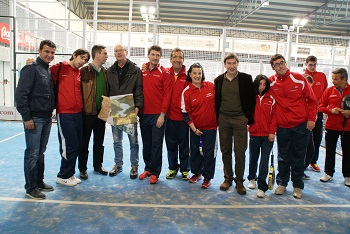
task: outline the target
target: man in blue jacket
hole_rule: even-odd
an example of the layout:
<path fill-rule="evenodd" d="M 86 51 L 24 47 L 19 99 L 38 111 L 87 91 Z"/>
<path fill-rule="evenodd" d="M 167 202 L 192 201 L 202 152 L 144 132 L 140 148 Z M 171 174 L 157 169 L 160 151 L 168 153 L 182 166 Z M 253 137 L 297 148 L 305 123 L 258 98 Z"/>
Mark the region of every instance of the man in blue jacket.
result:
<path fill-rule="evenodd" d="M 23 120 L 24 126 L 26 145 L 26 149 L 24 153 L 24 165 L 25 183 L 26 195 L 34 199 L 45 199 L 46 197 L 42 191 L 54 191 L 53 187 L 44 183 L 44 156 L 50 133 L 52 121 L 51 120 L 52 112 L 54 108 L 55 100 L 53 86 L 49 64 L 54 58 L 56 46 L 51 40 L 45 40 L 40 43 L 39 52 L 39 56 L 34 63 L 31 63 L 23 67 L 15 94 L 15 100 L 17 104 L 17 110 L 21 115 Z"/>

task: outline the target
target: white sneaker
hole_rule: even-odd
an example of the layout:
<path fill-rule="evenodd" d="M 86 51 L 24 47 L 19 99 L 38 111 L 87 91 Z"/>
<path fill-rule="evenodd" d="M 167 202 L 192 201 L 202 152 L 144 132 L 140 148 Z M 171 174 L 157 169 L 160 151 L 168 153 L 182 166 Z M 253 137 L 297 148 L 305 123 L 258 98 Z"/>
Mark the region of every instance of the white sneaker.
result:
<path fill-rule="evenodd" d="M 327 182 L 333 179 L 332 176 L 329 175 L 325 173 L 323 176 L 323 177 L 320 178 L 320 181 L 323 182 Z"/>
<path fill-rule="evenodd" d="M 65 179 L 58 177 L 57 176 L 56 183 L 59 184 L 60 184 L 68 186 L 75 186 L 77 185 L 77 181 L 71 178 Z"/>
<path fill-rule="evenodd" d="M 344 182 L 346 186 L 350 186 L 350 177 L 345 177 L 344 180 Z"/>
<path fill-rule="evenodd" d="M 81 183 L 81 179 L 78 178 L 73 175 L 70 179 L 75 180 L 76 180 L 77 184 L 80 184 Z"/>
<path fill-rule="evenodd" d="M 255 179 L 253 179 L 249 181 L 248 188 L 251 189 L 255 189 L 256 188 L 256 184 Z"/>
<path fill-rule="evenodd" d="M 259 198 L 264 198 L 266 196 L 263 190 L 258 189 L 257 196 Z"/>

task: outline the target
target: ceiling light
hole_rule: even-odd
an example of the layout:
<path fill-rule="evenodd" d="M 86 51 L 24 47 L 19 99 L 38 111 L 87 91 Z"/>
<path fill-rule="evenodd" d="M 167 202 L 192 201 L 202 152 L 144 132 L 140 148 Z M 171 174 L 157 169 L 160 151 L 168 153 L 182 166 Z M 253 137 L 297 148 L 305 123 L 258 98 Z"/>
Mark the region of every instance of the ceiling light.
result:
<path fill-rule="evenodd" d="M 261 5 L 262 7 L 266 7 L 269 6 L 269 1 L 267 0 L 268 1 L 261 0 L 262 4 Z"/>

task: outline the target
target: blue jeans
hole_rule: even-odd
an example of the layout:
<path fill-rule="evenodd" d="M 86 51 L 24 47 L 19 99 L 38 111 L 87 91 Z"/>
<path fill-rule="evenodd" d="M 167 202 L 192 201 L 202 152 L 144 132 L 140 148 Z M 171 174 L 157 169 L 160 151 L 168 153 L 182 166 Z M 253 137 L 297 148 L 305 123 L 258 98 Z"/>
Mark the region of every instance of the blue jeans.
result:
<path fill-rule="evenodd" d="M 303 123 L 291 128 L 278 128 L 276 136 L 277 136 L 278 155 L 278 173 L 276 179 L 278 185 L 287 186 L 290 178 L 290 176 L 293 183 L 293 187 L 303 189 L 304 187 L 304 183 L 302 179 L 304 172 L 305 156 L 308 143 L 312 132 L 306 129 L 306 122 Z"/>
<path fill-rule="evenodd" d="M 258 181 L 258 189 L 265 191 L 267 191 L 268 187 L 266 180 L 268 173 L 270 153 L 274 143 L 269 141 L 267 136 L 250 136 L 250 142 L 249 147 L 250 151 L 249 170 L 248 180 L 250 180 L 254 179 Z M 260 153 L 261 155 L 259 167 L 259 176 L 257 177 L 256 175 L 259 157 Z"/>
<path fill-rule="evenodd" d="M 44 154 L 49 138 L 52 122 L 51 117 L 43 118 L 33 117 L 34 125 L 34 129 L 30 130 L 24 128 L 25 133 L 26 147 L 24 154 L 24 165 L 25 185 L 26 192 L 30 192 L 36 188 L 37 188 L 37 184 L 43 182 L 44 176 Z"/>
<path fill-rule="evenodd" d="M 123 148 L 122 144 L 123 138 L 123 131 L 120 129 L 116 127 L 112 126 L 112 130 L 113 138 L 114 143 L 113 143 L 115 155 L 114 161 L 116 165 L 121 166 L 123 165 Z M 131 166 L 135 166 L 138 167 L 139 157 L 139 145 L 138 140 L 137 125 L 135 122 L 134 127 L 134 137 L 129 134 L 128 135 L 130 146 L 130 158 Z"/>

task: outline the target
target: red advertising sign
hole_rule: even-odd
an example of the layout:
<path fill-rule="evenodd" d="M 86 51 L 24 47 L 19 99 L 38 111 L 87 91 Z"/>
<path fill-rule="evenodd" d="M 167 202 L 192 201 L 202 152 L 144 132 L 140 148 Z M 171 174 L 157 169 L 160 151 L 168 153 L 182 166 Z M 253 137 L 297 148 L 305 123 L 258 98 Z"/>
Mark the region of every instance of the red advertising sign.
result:
<path fill-rule="evenodd" d="M 1 43 L 10 44 L 10 26 L 6 24 L 0 22 L 0 41 Z"/>
<path fill-rule="evenodd" d="M 32 50 L 36 49 L 35 48 L 36 41 L 35 37 L 31 33 L 24 31 L 19 31 L 18 34 L 17 38 L 18 40 L 18 47 L 21 48 L 26 48 Z"/>

